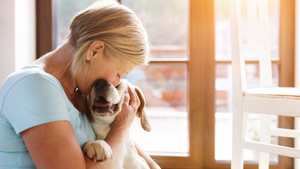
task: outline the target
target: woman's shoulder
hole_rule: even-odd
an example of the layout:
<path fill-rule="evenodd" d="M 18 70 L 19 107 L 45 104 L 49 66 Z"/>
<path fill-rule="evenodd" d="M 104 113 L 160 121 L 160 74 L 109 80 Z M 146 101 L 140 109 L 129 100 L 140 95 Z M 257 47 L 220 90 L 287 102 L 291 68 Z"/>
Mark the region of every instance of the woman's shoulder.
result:
<path fill-rule="evenodd" d="M 34 65 L 28 65 L 30 66 L 26 66 L 21 69 L 14 72 L 8 76 L 4 83 L 4 85 L 7 81 L 10 84 L 18 83 L 18 82 L 23 80 L 27 78 L 30 78 L 36 82 L 40 80 L 43 81 L 45 80 L 53 83 L 58 85 L 59 83 L 57 79 L 53 76 L 45 72 L 41 67 Z"/>
<path fill-rule="evenodd" d="M 41 67 L 35 66 L 28 66 L 16 71 L 9 75 L 5 81 L 0 89 L 0 111 L 2 108 L 3 103 L 5 100 L 12 101 L 9 99 L 15 100 L 19 98 L 25 102 L 31 100 L 31 101 L 35 100 L 42 101 L 38 99 L 46 99 L 45 97 L 49 97 L 54 98 L 61 97 L 60 99 L 66 100 L 67 99 L 65 95 L 62 87 L 58 80 L 53 76 L 45 72 Z M 41 96 L 46 96 L 44 97 L 41 98 Z"/>
<path fill-rule="evenodd" d="M 21 88 L 25 88 L 29 86 L 34 85 L 40 86 L 42 84 L 46 84 L 50 85 L 55 86 L 59 89 L 63 89 L 62 88 L 59 82 L 56 78 L 49 74 L 44 71 L 41 67 L 33 65 L 29 66 L 26 66 L 21 69 L 16 71 L 9 75 L 3 84 L 0 90 L 1 91 L 0 93 L 7 92 L 12 88 L 16 87 L 17 86 Z"/>
<path fill-rule="evenodd" d="M 60 120 L 70 120 L 69 107 L 69 103 L 65 94 L 59 82 L 56 78 L 49 74 L 45 72 L 39 67 L 33 66 L 35 67 L 30 66 L 14 72 L 7 78 L 0 90 L 0 116 L 7 124 L 12 125 L 16 133 L 18 134 L 22 131 L 30 127 L 47 122 L 51 121 Z"/>

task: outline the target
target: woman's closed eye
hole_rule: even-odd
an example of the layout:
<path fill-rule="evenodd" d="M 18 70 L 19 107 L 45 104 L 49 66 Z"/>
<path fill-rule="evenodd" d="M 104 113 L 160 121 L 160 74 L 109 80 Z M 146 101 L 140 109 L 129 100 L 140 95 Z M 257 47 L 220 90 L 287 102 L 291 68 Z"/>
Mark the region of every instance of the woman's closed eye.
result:
<path fill-rule="evenodd" d="M 121 81 L 120 83 L 114 88 L 118 88 L 121 84 Z"/>

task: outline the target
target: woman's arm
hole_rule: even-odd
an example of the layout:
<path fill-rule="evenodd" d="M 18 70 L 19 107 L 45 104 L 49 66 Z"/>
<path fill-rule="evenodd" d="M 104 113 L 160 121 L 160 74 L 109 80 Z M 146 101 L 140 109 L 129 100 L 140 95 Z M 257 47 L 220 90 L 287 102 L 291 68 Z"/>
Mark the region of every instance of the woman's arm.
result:
<path fill-rule="evenodd" d="M 99 162 L 95 163 L 88 158 L 84 156 L 76 138 L 72 125 L 69 121 L 55 121 L 36 126 L 28 129 L 22 132 L 23 138 L 31 156 L 37 168 L 48 169 L 65 169 L 69 168 L 76 169 L 108 169 L 113 167 L 114 157 L 112 160 L 104 162 Z M 130 125 L 134 118 L 137 109 L 140 103 L 135 92 L 133 92 L 129 87 L 129 94 L 125 95 L 124 102 L 122 107 L 122 111 L 117 115 L 110 132 L 105 140 L 110 145 L 113 152 L 113 155 L 118 152 L 118 150 L 126 134 L 126 130 Z M 131 100 L 128 99 L 130 95 Z"/>
<path fill-rule="evenodd" d="M 22 132 L 23 138 L 31 156 L 35 164 L 38 169 L 54 169 L 52 168 L 61 169 L 71 168 L 74 169 L 85 169 L 85 162 L 83 154 L 81 149 L 78 143 L 72 126 L 69 121 L 55 121 L 36 126 L 28 129 Z"/>

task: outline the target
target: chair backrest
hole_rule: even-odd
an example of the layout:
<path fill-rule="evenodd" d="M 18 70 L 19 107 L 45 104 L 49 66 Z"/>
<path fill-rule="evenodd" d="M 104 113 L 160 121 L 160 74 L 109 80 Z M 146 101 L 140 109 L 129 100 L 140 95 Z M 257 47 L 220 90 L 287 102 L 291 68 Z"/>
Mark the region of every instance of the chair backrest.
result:
<path fill-rule="evenodd" d="M 235 85 L 242 86 L 241 90 L 243 93 L 246 89 L 245 64 L 245 55 L 254 55 L 259 56 L 260 82 L 260 87 L 272 87 L 272 69 L 270 51 L 269 41 L 268 18 L 268 9 L 267 0 L 243 0 L 244 2 L 246 1 L 246 9 L 242 8 L 248 12 L 243 11 L 246 16 L 242 15 L 242 12 L 241 0 L 230 0 L 230 8 L 231 30 L 232 57 L 233 69 L 236 72 L 241 72 L 240 74 L 238 73 L 234 74 L 233 77 L 237 82 L 232 84 Z M 247 37 L 246 41 L 244 37 Z"/>
<path fill-rule="evenodd" d="M 267 0 L 243 0 L 243 7 L 246 7 L 242 14 L 242 0 L 230 0 L 230 11 L 231 33 L 231 43 L 233 80 L 233 124 L 236 125 L 241 121 L 240 123 L 246 124 L 246 117 L 243 112 L 244 111 L 243 102 L 244 102 L 243 97 L 247 89 L 246 82 L 245 59 L 245 55 L 255 56 L 259 56 L 260 86 L 266 88 L 272 88 L 272 70 L 270 53 L 268 27 L 268 9 Z M 270 120 L 268 115 L 263 115 L 262 118 L 264 125 L 261 129 L 261 133 L 262 133 L 260 141 L 265 143 L 269 143 L 270 137 L 268 130 Z M 260 153 L 260 168 L 266 168 L 268 165 L 269 154 L 265 153 Z M 235 162 L 232 166 L 232 168 L 242 168 L 243 164 L 242 162 L 243 158 L 238 155 L 242 155 L 238 153 L 232 156 L 232 158 L 240 159 L 238 163 Z M 242 145 L 240 142 L 235 140 L 234 144 L 241 144 L 236 146 L 237 148 L 233 147 L 233 152 L 237 152 Z M 237 126 L 242 127 L 241 131 L 245 131 L 245 125 L 240 124 Z M 242 132 L 242 138 L 244 138 L 244 132 Z"/>

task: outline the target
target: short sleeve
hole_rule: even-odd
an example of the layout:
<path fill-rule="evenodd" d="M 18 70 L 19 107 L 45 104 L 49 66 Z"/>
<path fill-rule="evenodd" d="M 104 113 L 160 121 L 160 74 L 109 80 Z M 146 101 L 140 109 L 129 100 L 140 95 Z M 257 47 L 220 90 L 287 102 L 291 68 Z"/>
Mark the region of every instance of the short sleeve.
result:
<path fill-rule="evenodd" d="M 57 82 L 50 78 L 44 75 L 40 74 L 33 74 L 23 78 L 18 81 L 10 88 L 5 97 L 3 101 L 2 110 L 3 115 L 4 115 L 14 129 L 17 134 L 29 128 L 45 123 L 49 122 L 62 120 L 66 120 L 70 121 L 70 116 L 68 110 L 68 105 L 65 99 L 65 95 L 58 81 Z"/>

